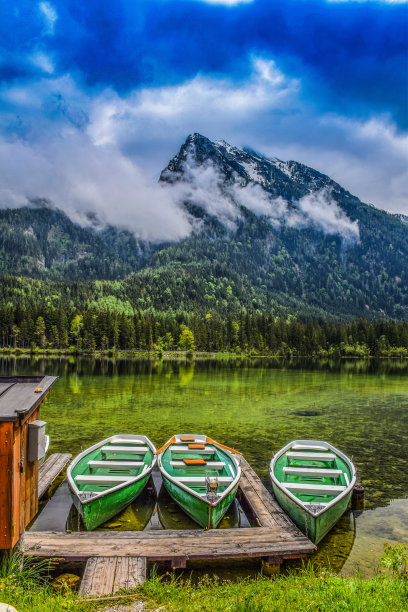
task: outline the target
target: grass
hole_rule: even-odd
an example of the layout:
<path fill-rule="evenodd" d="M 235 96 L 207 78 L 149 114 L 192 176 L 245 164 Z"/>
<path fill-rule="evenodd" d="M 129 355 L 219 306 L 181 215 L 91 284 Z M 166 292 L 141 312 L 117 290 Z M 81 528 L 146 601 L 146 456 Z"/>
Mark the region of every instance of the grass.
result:
<path fill-rule="evenodd" d="M 408 577 L 402 574 L 378 573 L 371 581 L 356 577 L 350 578 L 326 572 L 317 573 L 310 567 L 299 572 L 270 579 L 261 576 L 235 582 L 221 581 L 215 576 L 205 576 L 197 585 L 187 578 L 173 574 L 160 578 L 154 571 L 151 578 L 142 586 L 132 592 L 144 601 L 147 609 L 156 609 L 162 605 L 167 612 L 187 612 L 191 611 L 210 612 L 294 612 L 307 610 L 334 612 L 346 610 L 350 612 L 399 612 L 407 609 L 408 599 Z M 56 592 L 50 584 L 50 567 L 48 562 L 34 562 L 15 555 L 9 560 L 4 560 L 0 567 L 0 601 L 12 605 L 20 612 L 56 612 L 68 610 L 79 612 L 103 609 L 108 606 L 135 602 L 138 597 L 114 601 L 86 602 L 69 589 Z"/>
<path fill-rule="evenodd" d="M 324 573 L 317 574 L 309 568 L 297 573 L 271 579 L 262 577 L 234 582 L 220 582 L 216 578 L 209 576 L 196 585 L 188 581 L 182 582 L 173 576 L 166 582 L 154 576 L 141 588 L 147 603 L 153 607 L 164 606 L 167 611 L 187 612 L 199 610 L 203 612 L 268 612 L 272 611 L 289 612 L 308 610 L 318 611 L 383 612 L 400 611 L 408 609 L 408 580 L 404 578 L 380 574 L 368 581 L 357 577 L 347 578 L 336 574 Z"/>

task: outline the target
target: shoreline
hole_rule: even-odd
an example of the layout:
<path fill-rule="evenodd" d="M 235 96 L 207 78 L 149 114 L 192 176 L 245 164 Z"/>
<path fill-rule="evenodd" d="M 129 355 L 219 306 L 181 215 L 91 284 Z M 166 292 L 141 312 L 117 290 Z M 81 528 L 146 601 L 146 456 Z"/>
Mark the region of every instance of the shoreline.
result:
<path fill-rule="evenodd" d="M 313 353 L 309 354 L 260 354 L 252 352 L 244 353 L 213 351 L 190 351 L 180 350 L 176 351 L 144 350 L 108 349 L 104 351 L 100 350 L 93 351 L 74 349 L 33 349 L 1 347 L 0 355 L 19 357 L 69 357 L 112 358 L 163 360 L 211 360 L 215 359 L 224 360 L 253 359 L 276 359 L 288 361 L 295 359 L 306 359 L 340 361 L 355 361 L 386 360 L 402 362 L 408 362 L 406 356 L 386 355 L 326 355 Z"/>

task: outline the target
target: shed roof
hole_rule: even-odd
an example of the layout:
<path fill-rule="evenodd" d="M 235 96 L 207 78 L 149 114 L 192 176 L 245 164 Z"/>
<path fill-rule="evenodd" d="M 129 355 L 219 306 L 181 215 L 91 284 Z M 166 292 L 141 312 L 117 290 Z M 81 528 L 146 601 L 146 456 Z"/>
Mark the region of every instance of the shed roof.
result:
<path fill-rule="evenodd" d="M 0 421 L 16 421 L 29 415 L 41 402 L 51 387 L 58 377 L 52 376 L 24 376 L 10 377 L 0 376 Z"/>

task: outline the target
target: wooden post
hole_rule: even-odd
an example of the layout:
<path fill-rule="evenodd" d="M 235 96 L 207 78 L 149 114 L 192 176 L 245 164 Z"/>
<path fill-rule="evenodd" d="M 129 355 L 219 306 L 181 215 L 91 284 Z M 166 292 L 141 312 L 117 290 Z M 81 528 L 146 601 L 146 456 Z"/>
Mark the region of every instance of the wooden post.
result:
<path fill-rule="evenodd" d="M 266 557 L 262 559 L 262 571 L 265 575 L 269 576 L 280 575 L 280 566 L 283 559 L 279 557 Z"/>
<path fill-rule="evenodd" d="M 28 462 L 29 424 L 39 419 L 40 413 L 40 405 L 45 398 L 56 377 L 0 377 L 0 550 L 9 551 L 15 547 L 24 532 L 25 528 L 38 512 L 38 461 Z"/>

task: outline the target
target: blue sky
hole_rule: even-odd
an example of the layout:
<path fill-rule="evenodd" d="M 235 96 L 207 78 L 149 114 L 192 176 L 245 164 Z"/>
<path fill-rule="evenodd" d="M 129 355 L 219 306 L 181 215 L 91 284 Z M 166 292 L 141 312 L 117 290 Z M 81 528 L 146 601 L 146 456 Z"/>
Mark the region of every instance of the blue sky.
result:
<path fill-rule="evenodd" d="M 328 174 L 365 201 L 394 212 L 408 212 L 407 57 L 408 5 L 404 1 L 288 0 L 104 0 L 11 0 L 0 5 L 0 193 L 1 205 L 21 205 L 26 197 L 47 196 L 66 209 L 102 208 L 107 217 L 119 193 L 123 220 L 131 213 L 141 225 L 152 212 L 149 201 L 155 194 L 154 180 L 190 132 L 198 131 L 213 139 L 222 138 L 238 146 L 248 145 L 268 155 L 301 161 Z"/>

